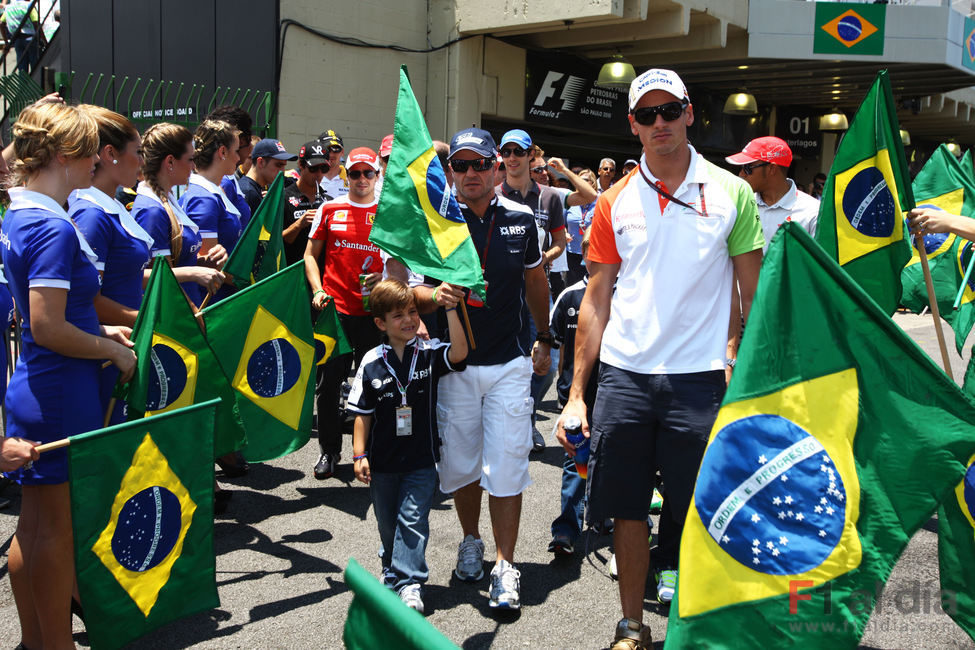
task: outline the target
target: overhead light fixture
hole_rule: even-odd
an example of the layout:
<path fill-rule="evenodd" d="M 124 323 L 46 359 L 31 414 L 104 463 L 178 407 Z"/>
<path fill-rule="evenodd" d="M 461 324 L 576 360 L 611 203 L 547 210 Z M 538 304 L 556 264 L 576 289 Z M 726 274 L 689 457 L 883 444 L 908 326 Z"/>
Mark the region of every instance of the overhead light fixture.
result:
<path fill-rule="evenodd" d="M 946 143 L 946 147 L 956 158 L 962 156 L 962 150 L 959 144 L 953 141 Z"/>
<path fill-rule="evenodd" d="M 731 115 L 748 116 L 757 114 L 757 103 L 756 99 L 752 94 L 743 91 L 729 95 L 724 105 L 723 113 Z"/>
<path fill-rule="evenodd" d="M 832 112 L 822 115 L 819 121 L 819 129 L 823 132 L 839 132 L 846 131 L 849 126 L 847 116 L 835 108 Z"/>
<path fill-rule="evenodd" d="M 911 140 L 910 135 L 908 131 L 904 129 L 900 129 L 899 131 L 903 146 L 911 146 Z"/>
<path fill-rule="evenodd" d="M 634 68 L 622 55 L 618 54 L 612 57 L 611 60 L 604 63 L 601 69 L 595 85 L 601 87 L 622 90 L 628 90 L 632 82 L 636 76 Z"/>

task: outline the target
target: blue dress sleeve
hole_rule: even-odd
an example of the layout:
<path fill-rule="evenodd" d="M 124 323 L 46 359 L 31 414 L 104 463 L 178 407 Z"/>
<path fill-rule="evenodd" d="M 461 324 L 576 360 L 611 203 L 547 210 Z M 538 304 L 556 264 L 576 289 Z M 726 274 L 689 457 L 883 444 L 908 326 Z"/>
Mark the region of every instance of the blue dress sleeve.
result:
<path fill-rule="evenodd" d="M 219 218 L 225 211 L 223 206 L 213 194 L 198 194 L 187 192 L 182 198 L 182 206 L 186 214 L 201 230 L 214 232 L 218 232 L 219 226 Z"/>
<path fill-rule="evenodd" d="M 28 288 L 46 287 L 71 290 L 72 268 L 80 248 L 74 226 L 70 223 L 61 219 L 46 219 L 36 225 L 26 237 L 23 255 L 27 270 Z"/>
<path fill-rule="evenodd" d="M 104 271 L 106 262 L 112 248 L 114 233 L 108 217 L 100 208 L 93 206 L 84 208 L 72 212 L 71 216 L 98 258 L 96 265 L 97 270 Z"/>
<path fill-rule="evenodd" d="M 171 225 L 169 215 L 162 206 L 152 206 L 133 210 L 133 217 L 136 221 L 152 238 L 154 243 L 151 252 L 152 256 L 171 255 Z"/>

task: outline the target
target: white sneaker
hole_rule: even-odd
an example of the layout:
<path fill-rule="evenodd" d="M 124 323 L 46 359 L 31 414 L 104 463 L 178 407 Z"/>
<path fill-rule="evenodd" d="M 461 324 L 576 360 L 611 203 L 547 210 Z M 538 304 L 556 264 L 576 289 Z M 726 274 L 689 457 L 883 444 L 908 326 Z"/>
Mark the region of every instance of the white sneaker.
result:
<path fill-rule="evenodd" d="M 664 570 L 657 573 L 657 599 L 662 604 L 668 604 L 672 601 L 675 592 L 678 574 L 678 570 Z"/>
<path fill-rule="evenodd" d="M 520 572 L 511 564 L 501 559 L 491 572 L 491 583 L 489 604 L 490 608 L 509 609 L 520 609 Z"/>
<path fill-rule="evenodd" d="M 471 582 L 480 580 L 483 576 L 483 567 L 484 545 L 483 540 L 474 538 L 472 535 L 467 535 L 459 545 L 458 550 L 458 558 L 455 570 L 455 574 L 460 580 Z"/>
<path fill-rule="evenodd" d="M 424 613 L 424 605 L 421 596 L 421 585 L 417 584 L 410 584 L 401 588 L 399 592 L 399 596 L 402 602 L 408 607 L 422 614 Z"/>
<path fill-rule="evenodd" d="M 619 576 L 618 571 L 616 558 L 615 553 L 613 553 L 610 560 L 609 565 L 609 574 L 612 579 L 618 579 Z"/>

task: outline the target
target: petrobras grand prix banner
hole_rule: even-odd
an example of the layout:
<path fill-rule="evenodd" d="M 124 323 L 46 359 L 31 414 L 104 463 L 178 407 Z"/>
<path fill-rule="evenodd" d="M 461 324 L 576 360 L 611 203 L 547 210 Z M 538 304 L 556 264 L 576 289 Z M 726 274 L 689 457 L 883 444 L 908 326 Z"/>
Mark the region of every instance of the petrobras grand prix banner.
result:
<path fill-rule="evenodd" d="M 630 135 L 627 120 L 627 91 L 619 90 L 596 87 L 595 82 L 598 77 L 599 66 L 585 65 L 576 60 L 532 55 L 527 65 L 525 120 L 529 122 L 552 124 L 564 127 Z"/>

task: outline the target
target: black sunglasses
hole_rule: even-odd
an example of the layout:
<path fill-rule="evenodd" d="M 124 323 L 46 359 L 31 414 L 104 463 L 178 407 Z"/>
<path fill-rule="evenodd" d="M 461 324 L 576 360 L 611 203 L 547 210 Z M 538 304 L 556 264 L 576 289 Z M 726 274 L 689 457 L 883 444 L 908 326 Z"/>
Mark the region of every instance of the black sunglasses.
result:
<path fill-rule="evenodd" d="M 533 173 L 542 173 L 546 171 L 546 167 L 544 166 L 539 166 L 529 169 Z"/>
<path fill-rule="evenodd" d="M 520 147 L 513 147 L 511 148 L 502 148 L 500 151 L 501 156 L 504 158 L 510 157 L 512 155 L 519 157 L 525 157 L 529 151 Z"/>
<path fill-rule="evenodd" d="M 339 145 L 331 145 L 327 147 L 327 151 L 334 153 L 338 153 L 343 151 L 343 147 Z"/>
<path fill-rule="evenodd" d="M 655 124 L 657 114 L 662 116 L 664 120 L 670 122 L 679 119 L 682 114 L 689 103 L 686 100 L 670 102 L 657 106 L 645 107 L 636 109 L 631 112 L 634 117 L 635 121 L 642 125 L 648 126 Z"/>
<path fill-rule="evenodd" d="M 771 163 L 765 162 L 754 162 L 748 164 L 742 165 L 741 169 L 746 176 L 751 175 L 755 169 L 767 166 Z"/>
<path fill-rule="evenodd" d="M 313 165 L 306 165 L 307 170 L 312 173 L 323 173 L 328 172 L 329 166 L 326 162 L 321 164 L 312 166 Z"/>
<path fill-rule="evenodd" d="M 365 176 L 366 179 L 373 179 L 376 175 L 377 171 L 370 169 L 366 170 L 352 170 L 347 172 L 348 177 L 353 180 L 358 180 L 361 176 Z"/>
<path fill-rule="evenodd" d="M 468 168 L 472 168 L 477 172 L 483 172 L 492 168 L 496 160 L 495 158 L 485 157 L 472 160 L 453 159 L 448 162 L 455 173 L 462 174 L 466 173 Z"/>

